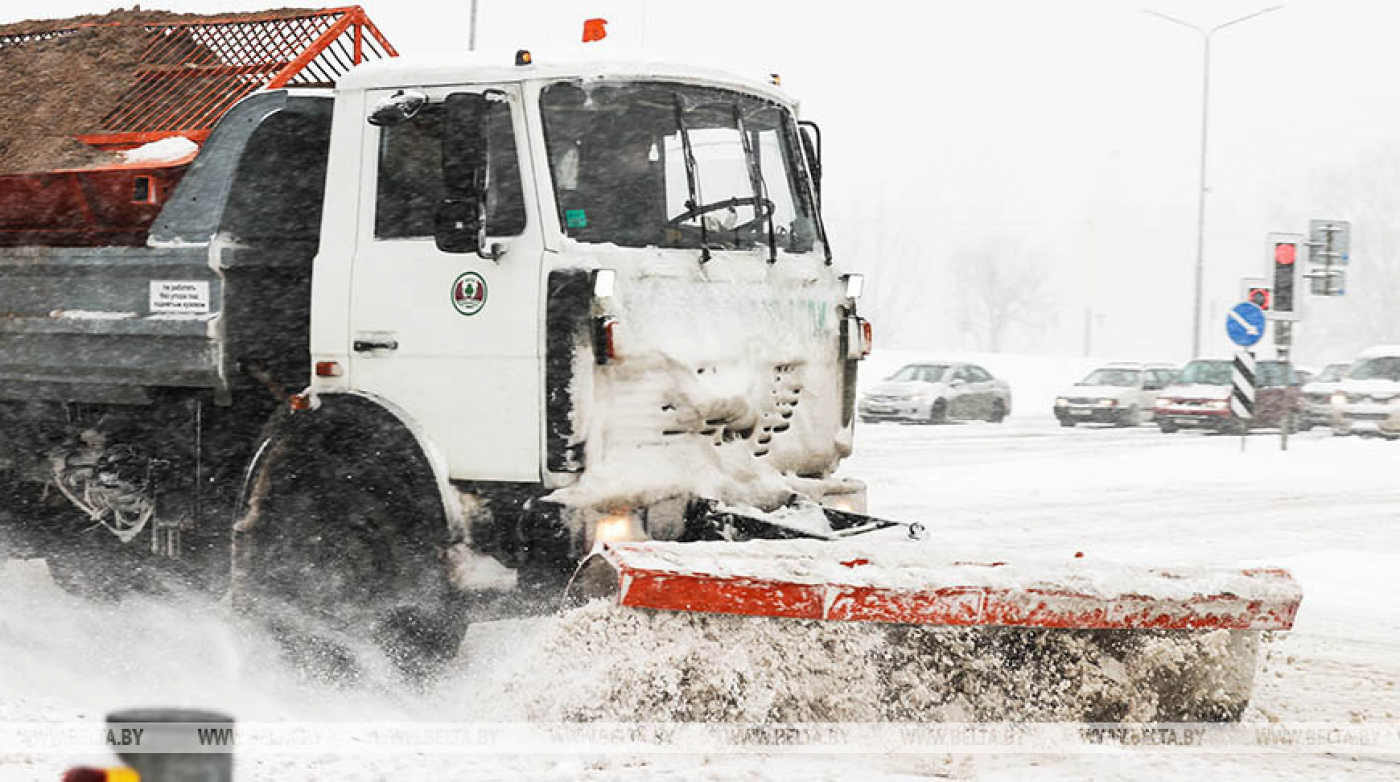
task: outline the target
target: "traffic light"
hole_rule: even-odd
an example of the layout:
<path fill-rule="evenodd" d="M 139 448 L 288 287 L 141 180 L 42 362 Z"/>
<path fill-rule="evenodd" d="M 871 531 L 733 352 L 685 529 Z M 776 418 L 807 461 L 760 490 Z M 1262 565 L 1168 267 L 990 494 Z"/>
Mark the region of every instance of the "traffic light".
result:
<path fill-rule="evenodd" d="M 1273 283 L 1269 311 L 1272 319 L 1293 321 L 1299 319 L 1301 310 L 1303 269 L 1306 264 L 1306 244 L 1302 235 L 1290 234 L 1270 234 L 1268 240 L 1268 279 Z"/>
<path fill-rule="evenodd" d="M 1245 300 L 1253 304 L 1267 313 L 1271 308 L 1272 301 L 1271 288 L 1264 286 L 1252 286 L 1247 289 Z"/>

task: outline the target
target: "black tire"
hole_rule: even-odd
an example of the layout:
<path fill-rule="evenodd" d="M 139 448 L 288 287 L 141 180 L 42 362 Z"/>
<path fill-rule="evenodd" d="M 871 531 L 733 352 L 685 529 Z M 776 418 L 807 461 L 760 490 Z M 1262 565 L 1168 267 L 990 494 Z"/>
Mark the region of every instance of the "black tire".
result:
<path fill-rule="evenodd" d="M 925 423 L 936 425 L 947 423 L 948 419 L 946 402 L 942 399 L 938 399 L 931 405 L 929 415 Z"/>
<path fill-rule="evenodd" d="M 1072 419 L 1068 418 L 1059 418 L 1059 424 L 1063 427 L 1072 428 L 1076 426 L 1076 422 Z"/>
<path fill-rule="evenodd" d="M 1141 422 L 1141 415 L 1140 411 L 1135 405 L 1126 410 L 1119 416 L 1115 422 L 1115 426 L 1122 428 L 1127 427 L 1137 427 Z"/>
<path fill-rule="evenodd" d="M 380 432 L 354 438 L 310 433 L 272 439 L 259 460 L 235 535 L 233 598 L 235 608 L 267 625 L 296 663 L 311 672 L 336 680 L 359 679 L 364 655 L 377 652 L 410 678 L 428 678 L 455 656 L 466 629 L 466 603 L 450 583 L 447 565 L 447 529 L 435 484 L 420 472 L 427 466 L 416 446 Z"/>
<path fill-rule="evenodd" d="M 998 399 L 993 401 L 989 415 L 987 419 L 990 423 L 1002 423 L 1006 417 L 1006 405 L 1002 400 Z"/>
<path fill-rule="evenodd" d="M 1177 432 L 1180 427 L 1175 423 L 1165 419 L 1157 421 L 1158 425 L 1161 432 L 1165 434 L 1171 434 Z"/>

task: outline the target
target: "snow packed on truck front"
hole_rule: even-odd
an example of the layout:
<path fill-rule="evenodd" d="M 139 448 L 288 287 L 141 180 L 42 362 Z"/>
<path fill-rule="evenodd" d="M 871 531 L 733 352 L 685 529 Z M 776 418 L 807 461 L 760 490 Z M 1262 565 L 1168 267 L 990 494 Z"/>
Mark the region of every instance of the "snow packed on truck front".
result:
<path fill-rule="evenodd" d="M 771 511 L 796 493 L 815 500 L 839 496 L 848 509 L 864 503 L 861 486 L 830 478 L 840 459 L 851 451 L 853 366 L 844 350 L 843 319 L 854 308 L 839 272 L 830 262 L 795 122 L 787 105 L 744 91 L 675 81 L 558 81 L 542 89 L 540 107 L 559 222 L 566 236 L 558 268 L 586 268 L 611 279 L 592 299 L 590 344 L 575 354 L 571 385 L 573 432 L 584 443 L 578 479 L 550 497 L 581 512 L 589 539 L 602 535 L 669 537 L 679 534 L 683 507 L 695 498 Z"/>

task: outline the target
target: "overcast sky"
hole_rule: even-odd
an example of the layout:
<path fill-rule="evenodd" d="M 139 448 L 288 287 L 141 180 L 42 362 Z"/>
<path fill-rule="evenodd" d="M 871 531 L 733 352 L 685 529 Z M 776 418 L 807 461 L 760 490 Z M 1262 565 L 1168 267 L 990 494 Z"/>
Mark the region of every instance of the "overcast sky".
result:
<path fill-rule="evenodd" d="M 1273 5 L 1273 0 L 980 0 L 920 0 L 855 3 L 808 0 L 669 2 L 629 0 L 479 0 L 479 48 L 508 51 L 527 46 L 546 58 L 551 50 L 575 49 L 584 17 L 609 18 L 610 47 L 758 73 L 776 71 L 826 133 L 828 224 L 844 263 L 928 290 L 930 307 L 952 311 L 956 294 L 946 273 L 958 257 L 994 240 L 1039 258 L 1051 276 L 1050 323 L 1021 347 L 1071 353 L 1082 349 L 1084 310 L 1093 309 L 1095 353 L 1185 359 L 1189 346 L 1200 135 L 1202 47 L 1197 33 L 1141 12 L 1146 7 L 1207 27 Z M 1213 38 L 1206 288 L 1208 352 L 1224 353 L 1223 313 L 1237 298 L 1239 277 L 1262 272 L 1267 231 L 1306 231 L 1306 223 L 1276 225 L 1289 193 L 1316 171 L 1345 163 L 1400 138 L 1400 3 L 1393 0 L 1285 0 L 1283 9 L 1226 29 Z M 470 0 L 366 0 L 362 4 L 404 55 L 447 56 L 466 49 Z M 275 7 L 262 2 L 169 0 L 142 5 L 205 13 Z M 48 17 L 106 11 L 118 4 L 80 0 L 50 0 L 41 6 Z M 19 3 L 4 3 L 0 22 L 26 18 Z M 956 345 L 952 335 L 929 335 L 933 347 Z"/>

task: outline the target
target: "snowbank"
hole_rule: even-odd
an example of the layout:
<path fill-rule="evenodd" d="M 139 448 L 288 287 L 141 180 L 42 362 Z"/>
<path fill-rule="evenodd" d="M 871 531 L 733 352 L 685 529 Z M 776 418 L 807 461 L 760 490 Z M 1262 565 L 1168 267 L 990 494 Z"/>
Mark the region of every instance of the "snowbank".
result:
<path fill-rule="evenodd" d="M 192 156 L 200 150 L 198 144 L 182 136 L 172 136 L 119 152 L 125 163 L 170 163 L 180 161 Z"/>
<path fill-rule="evenodd" d="M 518 704 L 530 721 L 825 722 L 1028 720 L 1032 721 L 1205 720 L 1237 716 L 1247 703 L 1254 671 L 1258 634 L 1221 631 L 1195 634 L 920 628 L 851 623 L 784 620 L 628 610 L 597 601 L 567 613 L 543 627 L 528 648 L 518 648 L 497 676 L 505 689 L 488 700 Z M 568 672 L 541 685 L 538 671 Z M 487 698 L 479 686 L 475 697 Z"/>

